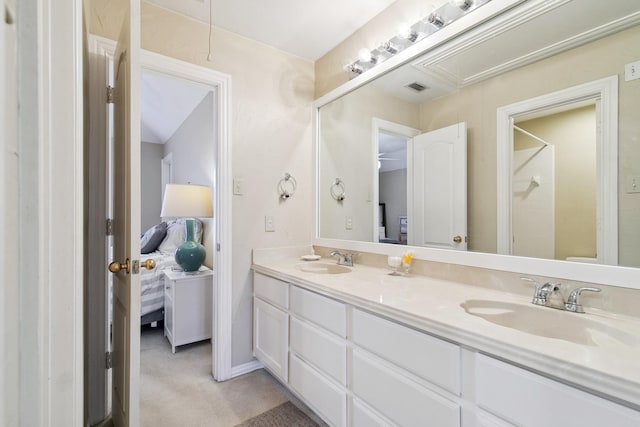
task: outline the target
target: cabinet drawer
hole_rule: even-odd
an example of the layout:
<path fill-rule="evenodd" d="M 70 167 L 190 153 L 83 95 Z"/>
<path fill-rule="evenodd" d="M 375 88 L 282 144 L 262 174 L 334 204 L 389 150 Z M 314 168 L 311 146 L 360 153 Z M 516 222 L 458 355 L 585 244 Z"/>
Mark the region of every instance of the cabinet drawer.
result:
<path fill-rule="evenodd" d="M 603 426 L 630 427 L 640 425 L 640 413 L 631 409 L 514 366 L 482 355 L 476 355 L 476 393 L 478 406 L 517 425 L 540 426 Z"/>
<path fill-rule="evenodd" d="M 285 282 L 258 273 L 254 273 L 254 295 L 259 297 L 277 306 L 286 310 L 289 306 L 288 301 L 288 291 L 289 285 Z"/>
<path fill-rule="evenodd" d="M 414 374 L 455 394 L 460 396 L 461 354 L 458 346 L 412 329 L 367 313 L 359 310 L 353 310 L 352 321 L 352 341 L 358 345 Z"/>
<path fill-rule="evenodd" d="M 328 375 L 342 385 L 346 385 L 346 342 L 324 331 L 308 322 L 299 320 L 292 316 L 290 326 L 290 348 L 302 358 L 313 365 L 320 370 Z"/>
<path fill-rule="evenodd" d="M 288 377 L 288 353 L 289 317 L 287 313 L 257 298 L 254 298 L 254 355 L 273 373 L 282 379 L 286 382 Z"/>
<path fill-rule="evenodd" d="M 296 287 L 292 287 L 291 294 L 291 311 L 299 317 L 306 319 L 344 338 L 346 337 L 346 307 L 344 304 L 325 297 Z"/>
<path fill-rule="evenodd" d="M 427 426 L 452 427 L 460 425 L 460 409 L 459 405 L 429 390 L 406 376 L 394 371 L 371 358 L 360 350 L 355 349 L 353 353 L 352 374 L 352 389 L 355 395 L 395 423 L 402 426 Z"/>
<path fill-rule="evenodd" d="M 382 418 L 364 405 L 363 405 L 359 399 L 353 397 L 351 408 L 351 427 L 389 427 L 390 423 Z"/>
<path fill-rule="evenodd" d="M 346 426 L 346 391 L 333 384 L 303 361 L 291 353 L 290 360 L 289 384 L 306 402 L 310 407 L 325 419 L 331 426 Z"/>

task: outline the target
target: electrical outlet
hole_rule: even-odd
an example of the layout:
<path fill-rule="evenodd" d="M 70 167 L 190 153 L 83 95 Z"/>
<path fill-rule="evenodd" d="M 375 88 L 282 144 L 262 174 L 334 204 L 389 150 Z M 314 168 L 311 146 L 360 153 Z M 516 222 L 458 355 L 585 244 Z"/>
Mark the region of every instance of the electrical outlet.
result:
<path fill-rule="evenodd" d="M 266 217 L 265 215 L 265 232 L 273 232 L 275 231 L 274 220 L 273 216 L 271 216 L 267 215 Z"/>
<path fill-rule="evenodd" d="M 233 194 L 236 195 L 242 195 L 243 193 L 243 182 L 242 178 L 237 177 L 233 179 Z"/>
<path fill-rule="evenodd" d="M 630 63 L 625 65 L 625 81 L 629 81 L 637 79 L 640 79 L 640 61 L 635 61 L 637 62 Z"/>
<path fill-rule="evenodd" d="M 347 216 L 345 219 L 345 226 L 346 230 L 352 230 L 353 226 L 353 220 L 351 216 Z"/>

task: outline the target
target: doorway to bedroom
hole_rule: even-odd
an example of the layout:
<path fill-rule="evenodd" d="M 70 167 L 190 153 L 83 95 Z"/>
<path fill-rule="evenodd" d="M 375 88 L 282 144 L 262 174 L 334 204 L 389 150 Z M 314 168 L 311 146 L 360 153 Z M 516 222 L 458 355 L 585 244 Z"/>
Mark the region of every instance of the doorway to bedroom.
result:
<path fill-rule="evenodd" d="M 215 275 L 210 275 L 211 297 L 206 301 L 212 316 L 209 322 L 213 346 L 207 341 L 210 368 L 207 373 L 220 382 L 231 377 L 231 217 L 231 164 L 230 131 L 231 81 L 229 76 L 204 67 L 191 64 L 150 52 L 141 51 L 141 73 L 161 78 L 156 83 L 139 80 L 139 87 L 155 85 L 157 93 L 146 96 L 140 93 L 140 107 L 144 103 L 154 108 L 179 105 L 178 95 L 196 88 L 191 105 L 180 107 L 161 122 L 180 116 L 164 143 L 152 142 L 155 148 L 140 144 L 140 154 L 152 158 L 155 151 L 157 169 L 147 170 L 141 159 L 137 161 L 141 171 L 140 205 L 150 206 L 162 199 L 163 182 L 185 183 L 190 182 L 197 184 L 209 182 L 213 198 L 213 219 L 202 219 L 203 243 L 207 249 L 206 266 L 215 266 Z M 88 263 L 85 305 L 85 343 L 87 375 L 86 405 L 89 419 L 96 423 L 104 419 L 111 410 L 112 374 L 110 354 L 119 351 L 111 346 L 111 316 L 112 310 L 110 286 L 111 274 L 103 267 L 113 259 L 111 230 L 118 227 L 112 222 L 113 214 L 109 201 L 119 196 L 112 191 L 114 173 L 108 171 L 113 163 L 113 106 L 110 88 L 114 80 L 114 57 L 115 43 L 92 35 L 89 39 L 90 61 L 90 135 L 87 145 L 87 182 L 88 196 L 87 259 L 95 261 Z M 210 142 L 202 141 L 197 131 L 201 123 L 196 124 L 197 114 L 210 116 L 202 120 L 209 128 Z M 131 383 L 139 383 L 139 353 L 131 359 Z M 182 143 L 174 144 L 170 155 L 160 154 L 159 145 L 166 145 L 176 141 L 182 135 Z M 141 141 L 146 142 L 154 141 L 146 134 L 148 121 L 141 116 Z M 140 232 L 144 233 L 150 217 L 140 210 Z M 176 82 L 192 86 L 169 90 Z M 146 320 L 137 316 L 132 322 L 137 327 Z M 138 339 L 131 339 L 128 345 L 138 349 Z M 143 181 L 152 182 L 153 191 L 147 191 Z M 155 202 L 146 198 L 150 192 L 155 194 Z M 160 221 L 158 210 L 154 218 L 151 222 Z M 191 173 L 181 175 L 180 168 Z M 170 346 L 168 357 L 172 356 Z"/>

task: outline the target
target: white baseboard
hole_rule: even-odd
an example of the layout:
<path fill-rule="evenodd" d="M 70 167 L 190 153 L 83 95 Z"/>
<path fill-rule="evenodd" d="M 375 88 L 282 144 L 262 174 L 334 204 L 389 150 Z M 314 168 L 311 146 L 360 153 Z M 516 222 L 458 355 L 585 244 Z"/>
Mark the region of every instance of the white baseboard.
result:
<path fill-rule="evenodd" d="M 238 376 L 246 374 L 259 369 L 263 368 L 263 364 L 257 360 L 252 361 L 241 365 L 233 366 L 231 370 L 231 378 L 234 378 Z"/>

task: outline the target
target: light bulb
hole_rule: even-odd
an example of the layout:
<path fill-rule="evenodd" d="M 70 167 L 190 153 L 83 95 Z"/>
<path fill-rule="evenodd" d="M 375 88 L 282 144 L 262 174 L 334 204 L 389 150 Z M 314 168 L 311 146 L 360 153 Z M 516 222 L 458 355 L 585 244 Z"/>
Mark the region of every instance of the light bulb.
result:
<path fill-rule="evenodd" d="M 466 11 L 472 7 L 474 3 L 474 0 L 449 0 L 449 3 L 453 6 L 457 7 L 464 11 Z"/>
<path fill-rule="evenodd" d="M 359 60 L 366 63 L 367 62 L 371 62 L 372 60 L 372 56 L 371 52 L 367 49 L 363 48 L 359 50 L 358 55 Z"/>
<path fill-rule="evenodd" d="M 413 42 L 417 39 L 418 33 L 413 30 L 409 24 L 405 23 L 401 23 L 397 28 L 397 30 L 399 37 L 409 40 Z"/>

